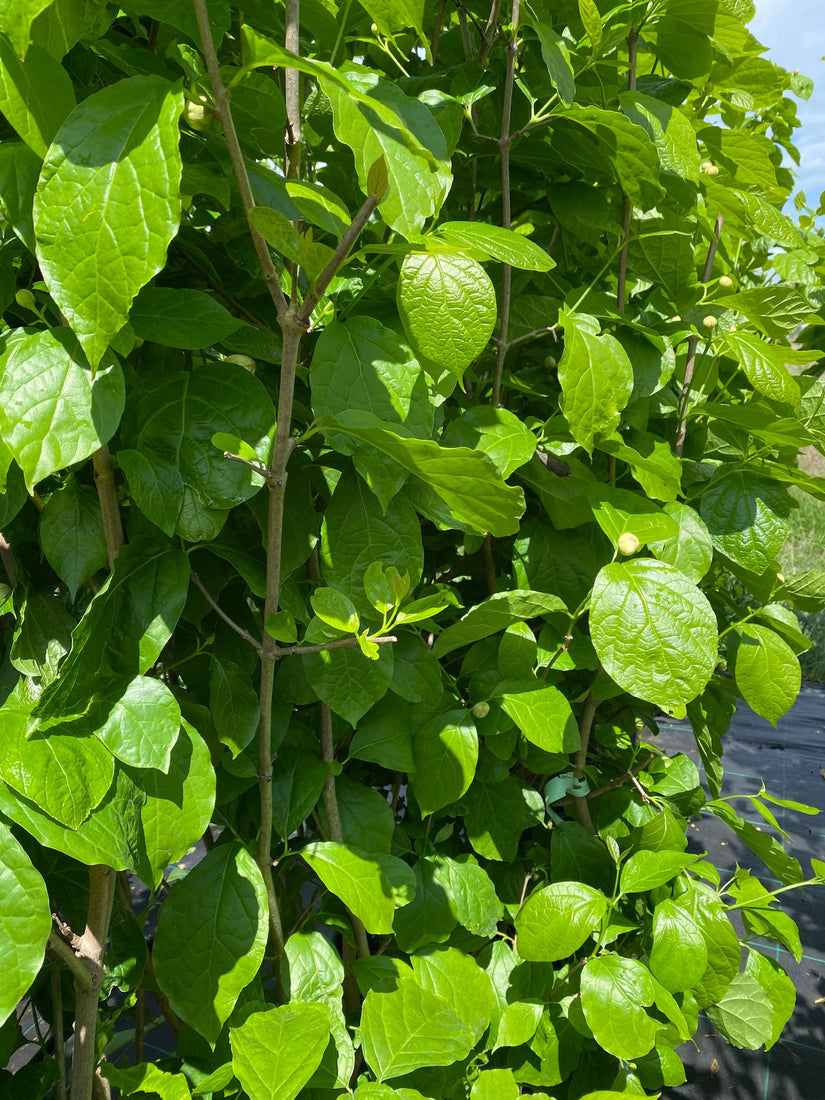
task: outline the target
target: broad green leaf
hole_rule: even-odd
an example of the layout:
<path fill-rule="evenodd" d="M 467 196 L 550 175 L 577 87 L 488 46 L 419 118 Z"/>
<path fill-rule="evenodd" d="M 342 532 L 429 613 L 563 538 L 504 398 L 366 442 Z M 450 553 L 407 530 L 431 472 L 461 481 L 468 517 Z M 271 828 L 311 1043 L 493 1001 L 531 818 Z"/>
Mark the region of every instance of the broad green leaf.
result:
<path fill-rule="evenodd" d="M 423 988 L 409 977 L 399 981 L 393 992 L 370 991 L 364 1001 L 361 1020 L 362 1041 L 365 1059 L 380 1080 L 395 1078 L 424 1067 L 450 1065 L 466 1057 L 475 1043 L 473 1033 L 454 1011 L 443 997 Z"/>
<path fill-rule="evenodd" d="M 374 706 L 357 724 L 355 735 L 351 743 L 349 752 L 353 758 L 372 762 L 391 770 L 410 772 L 415 771 L 415 760 L 412 752 L 410 710 L 400 703 L 398 695 L 394 694 L 399 656 L 395 653 L 393 690 Z M 439 681 L 437 696 L 441 692 Z"/>
<path fill-rule="evenodd" d="M 470 408 L 450 423 L 443 434 L 442 441 L 447 446 L 462 446 L 483 451 L 491 458 L 503 478 L 508 478 L 515 470 L 529 462 L 536 450 L 536 437 L 515 415 L 507 410 L 487 405 Z"/>
<path fill-rule="evenodd" d="M 796 1002 L 796 991 L 793 983 L 783 967 L 776 961 L 755 950 L 751 950 L 746 961 L 745 975 L 749 975 L 756 979 L 768 1001 L 771 1009 L 771 1031 L 769 1039 L 764 1043 L 767 1051 L 778 1041 L 783 1030 L 793 1014 Z M 760 1030 L 763 1026 L 761 1019 L 757 1026 Z"/>
<path fill-rule="evenodd" d="M 528 7 L 526 21 L 534 30 L 539 40 L 542 58 L 553 83 L 563 104 L 570 106 L 575 98 L 575 84 L 573 67 L 571 62 L 568 48 L 563 38 L 548 24 L 540 21 Z"/>
<path fill-rule="evenodd" d="M 419 233 L 426 219 L 438 213 L 451 184 L 451 179 L 445 139 L 432 114 L 422 102 L 407 96 L 396 86 L 371 71 L 346 63 L 338 71 L 338 80 L 322 79 L 322 86 L 331 103 L 336 138 L 352 149 L 360 188 L 367 194 L 370 168 L 383 156 L 390 188 L 379 209 L 381 217 L 387 225 L 409 240 Z"/>
<path fill-rule="evenodd" d="M 136 788 L 144 793 L 146 799 L 140 810 L 145 861 L 140 871 L 141 877 L 157 888 L 162 880 L 165 868 L 183 856 L 200 840 L 209 824 L 215 801 L 216 779 L 208 746 L 193 727 L 184 721 L 173 749 L 166 772 L 142 768 L 132 772 Z"/>
<path fill-rule="evenodd" d="M 457 919 L 445 887 L 436 880 L 437 859 L 433 857 L 425 857 L 417 861 L 413 869 L 415 880 L 415 893 L 411 902 L 395 913 L 393 927 L 395 938 L 400 949 L 407 952 L 417 951 L 428 945 L 442 943 L 448 939 L 455 928 Z"/>
<path fill-rule="evenodd" d="M 87 97 L 63 124 L 46 156 L 35 199 L 34 216 L 37 251 L 43 277 L 54 300 L 77 335 L 92 366 L 96 368 L 113 337 L 125 323 L 135 294 L 165 265 L 167 247 L 177 230 L 180 214 L 179 186 L 181 163 L 178 147 L 178 118 L 183 106 L 183 94 L 167 81 L 157 77 L 141 76 L 122 80 Z"/>
<path fill-rule="evenodd" d="M 681 460 L 672 453 L 669 443 L 645 433 L 633 433 L 627 441 L 617 433 L 597 444 L 598 449 L 629 465 L 633 473 L 646 495 L 656 500 L 671 502 L 681 493 Z"/>
<path fill-rule="evenodd" d="M 268 902 L 261 873 L 251 855 L 242 846 L 229 844 L 216 847 L 172 889 L 161 910 L 153 951 L 154 970 L 159 986 L 175 1012 L 213 1046 L 240 993 L 256 974 L 262 960 L 268 935 Z"/>
<path fill-rule="evenodd" d="M 393 655 L 391 643 L 379 646 L 378 659 L 369 661 L 358 647 L 340 648 L 307 655 L 302 658 L 307 679 L 320 700 L 353 726 L 385 695 L 391 683 L 393 672 Z"/>
<path fill-rule="evenodd" d="M 17 236 L 33 254 L 35 249 L 32 215 L 32 205 L 37 182 L 41 167 L 41 159 L 23 143 L 4 141 L 0 147 L 0 210 Z"/>
<path fill-rule="evenodd" d="M 341 199 L 334 193 L 316 182 L 293 180 L 287 180 L 286 185 L 287 193 L 294 204 L 301 212 L 306 220 L 337 237 L 342 236 L 351 220 L 349 212 Z"/>
<path fill-rule="evenodd" d="M 285 955 L 281 965 L 285 991 L 290 1001 L 319 1001 L 339 1008 L 341 1004 L 344 968 L 336 949 L 321 933 L 298 931 L 290 936 L 285 947 Z"/>
<path fill-rule="evenodd" d="M 479 1040 L 489 1025 L 494 1004 L 494 994 L 489 976 L 478 964 L 474 957 L 456 948 L 446 947 L 431 947 L 411 958 L 415 980 L 421 988 L 443 998 L 474 1037 L 474 1043 Z"/>
<path fill-rule="evenodd" d="M 578 0 L 578 7 L 579 15 L 585 30 L 591 41 L 592 51 L 594 55 L 598 54 L 603 35 L 602 22 L 602 17 L 594 0 Z"/>
<path fill-rule="evenodd" d="M 120 366 L 112 355 L 93 375 L 74 336 L 65 328 L 39 332 L 16 343 L 0 362 L 0 433 L 23 471 L 28 488 L 57 471 L 87 458 L 109 440 L 117 429 L 124 407 L 124 384 Z"/>
<path fill-rule="evenodd" d="M 294 1100 L 320 1064 L 330 1036 L 330 1023 L 327 1008 L 317 1004 L 290 1003 L 286 1005 L 268 1006 L 250 1014 L 243 1023 L 230 1029 L 233 1071 L 247 1094 L 259 1100 Z"/>
<path fill-rule="evenodd" d="M 388 855 L 391 848 L 395 823 L 394 815 L 384 795 L 371 787 L 348 779 L 344 776 L 337 776 L 335 783 L 335 794 L 341 826 L 343 843 L 366 853 L 374 852 Z M 320 807 L 320 819 L 326 828 L 327 818 L 324 805 Z"/>
<path fill-rule="evenodd" d="M 481 1071 L 473 1084 L 470 1095 L 470 1100 L 518 1100 L 520 1091 L 512 1069 L 486 1069 Z"/>
<path fill-rule="evenodd" d="M 343 593 L 339 592 L 332 588 L 321 587 L 314 590 L 310 597 L 311 606 L 317 617 L 336 630 L 346 633 L 357 633 L 360 623 L 360 619 L 357 611 L 351 600 Z"/>
<path fill-rule="evenodd" d="M 142 1095 L 148 1094 L 156 1096 L 163 1100 L 191 1100 L 191 1094 L 186 1077 L 178 1073 L 170 1073 L 150 1063 L 146 1063 L 124 1068 L 118 1068 L 105 1062 L 101 1067 L 101 1074 L 116 1087 L 123 1096 Z"/>
<path fill-rule="evenodd" d="M 315 349 L 310 376 L 313 410 L 317 416 L 335 415 L 354 409 L 371 413 L 387 424 L 397 423 L 404 426 L 405 433 L 421 438 L 430 438 L 433 426 L 433 409 L 428 396 L 425 376 L 408 345 L 391 329 L 368 317 L 353 317 L 344 324 L 334 321 L 323 330 Z M 369 447 L 342 436 L 332 438 L 333 446 L 342 453 L 369 454 Z"/>
<path fill-rule="evenodd" d="M 32 45 L 20 56 L 5 33 L 0 33 L 0 110 L 29 148 L 39 157 L 44 157 L 49 146 L 75 104 L 74 88 L 66 70 L 46 51 L 37 45 Z"/>
<path fill-rule="evenodd" d="M 794 406 L 798 406 L 800 399 L 799 385 L 788 369 L 789 361 L 799 354 L 776 344 L 770 344 L 755 334 L 743 332 L 725 333 L 724 342 L 727 349 L 739 363 L 754 388 L 768 398 Z M 810 362 L 810 353 L 803 354 Z"/>
<path fill-rule="evenodd" d="M 329 768 L 320 758 L 317 749 L 313 745 L 297 746 L 288 743 L 279 751 L 278 766 L 274 770 L 272 783 L 273 823 L 276 830 L 283 839 L 289 837 L 310 814 L 319 799 Z"/>
<path fill-rule="evenodd" d="M 528 961 L 551 962 L 566 958 L 579 949 L 599 925 L 607 909 L 607 900 L 604 894 L 581 882 L 556 882 L 530 893 L 515 919 L 519 955 Z"/>
<path fill-rule="evenodd" d="M 95 728 L 96 735 L 113 755 L 125 764 L 144 769 L 156 769 L 164 774 L 168 771 L 173 748 L 178 737 L 181 723 L 180 707 L 168 687 L 160 680 L 145 676 L 137 676 L 128 684 L 124 693 L 107 712 L 103 724 Z"/>
<path fill-rule="evenodd" d="M 702 932 L 707 953 L 707 966 L 698 985 L 693 985 L 693 993 L 701 1009 L 721 1000 L 733 977 L 738 973 L 741 959 L 741 947 L 737 933 L 723 909 L 715 892 L 694 880 L 692 889 L 675 900 L 675 904 L 690 914 Z"/>
<path fill-rule="evenodd" d="M 399 314 L 413 346 L 424 356 L 459 378 L 486 346 L 492 334 L 497 315 L 495 291 L 489 277 L 477 261 L 466 255 L 419 253 L 414 252 L 407 255 L 402 265 L 398 282 L 397 299 Z"/>
<path fill-rule="evenodd" d="M 108 563 L 105 537 L 97 494 L 88 489 L 72 476 L 64 486 L 49 497 L 41 513 L 40 536 L 43 552 L 53 569 L 66 584 L 73 600 L 80 585 Z"/>
<path fill-rule="evenodd" d="M 812 569 L 792 576 L 786 579 L 777 590 L 776 594 L 778 598 L 787 600 L 793 606 L 807 612 L 816 612 L 825 608 L 825 570 Z"/>
<path fill-rule="evenodd" d="M 3 975 L 3 981 L 0 987 L 0 1025 L 13 1013 L 42 966 L 46 945 L 52 926 L 50 903 L 45 883 L 25 852 L 4 823 L 0 822 L 0 892 L 4 901 L 0 913 L 0 965 Z"/>
<path fill-rule="evenodd" d="M 129 314 L 129 321 L 136 336 L 168 347 L 190 350 L 204 348 L 220 342 L 240 327 L 242 322 L 234 317 L 217 301 L 201 291 L 160 287 L 144 287 L 135 299 Z"/>
<path fill-rule="evenodd" d="M 781 485 L 746 468 L 726 474 L 704 491 L 700 500 L 700 513 L 708 528 L 714 546 L 733 561 L 754 573 L 761 573 L 781 551 L 788 533 L 790 509 L 790 499 L 787 490 Z"/>
<path fill-rule="evenodd" d="M 247 442 L 258 455 L 268 456 L 275 415 L 270 399 L 260 382 L 240 365 L 223 362 L 204 365 L 192 372 L 167 375 L 141 383 L 138 392 L 132 394 L 122 429 L 123 448 L 117 453 L 134 499 L 145 515 L 168 535 L 176 533 L 192 541 L 214 537 L 223 525 L 226 510 L 252 497 L 264 483 L 262 478 L 238 463 L 225 458 L 211 440 L 215 432 L 227 432 Z"/>
<path fill-rule="evenodd" d="M 766 1002 L 765 991 L 754 975 L 744 972 L 734 977 L 721 1000 L 706 1009 L 707 1015 L 728 1042 L 737 1047 L 754 1050 L 769 1042 L 772 1035 L 772 1005 Z"/>
<path fill-rule="evenodd" d="M 471 711 L 456 709 L 438 715 L 426 722 L 416 733 L 412 744 L 416 770 L 410 780 L 423 817 L 459 799 L 468 788 L 474 776 L 478 757 L 478 737 Z"/>
<path fill-rule="evenodd" d="M 109 579 L 92 601 L 72 634 L 72 650 L 61 667 L 59 676 L 40 696 L 36 710 L 41 719 L 82 715 L 88 711 L 96 694 L 119 699 L 136 675 L 147 671 L 154 664 L 176 625 L 188 595 L 189 561 L 182 552 L 136 540 L 120 551 Z"/>
<path fill-rule="evenodd" d="M 674 537 L 678 532 L 677 524 L 663 507 L 635 492 L 614 488 L 604 484 L 596 483 L 588 486 L 586 495 L 596 521 L 615 547 L 625 531 L 635 535 L 640 544 L 655 540 Z"/>
<path fill-rule="evenodd" d="M 557 612 L 566 612 L 567 608 L 559 597 L 538 591 L 524 590 L 515 590 L 495 594 L 474 607 L 461 619 L 440 634 L 433 648 L 435 656 L 442 657 L 457 649 L 504 630 L 515 623 Z"/>
<path fill-rule="evenodd" d="M 619 93 L 620 108 L 628 119 L 643 129 L 656 147 L 662 171 L 698 184 L 700 161 L 695 133 L 688 116 L 679 109 L 651 96 L 636 91 Z"/>
<path fill-rule="evenodd" d="M 697 584 L 707 573 L 712 563 L 713 555 L 713 546 L 707 527 L 699 514 L 687 505 L 677 501 L 672 501 L 664 505 L 664 512 L 674 520 L 678 526 L 678 532 L 666 539 L 650 541 L 649 550 L 660 560 L 678 569 L 690 580 Z"/>
<path fill-rule="evenodd" d="M 653 944 L 650 954 L 649 964 L 652 975 L 673 993 L 692 988 L 702 978 L 708 963 L 708 953 L 701 930 L 689 912 L 670 899 L 664 899 L 656 905 L 653 916 Z"/>
<path fill-rule="evenodd" d="M 612 335 L 599 333 L 598 323 L 587 315 L 563 314 L 561 319 L 565 335 L 564 352 L 558 366 L 558 376 L 562 391 L 561 407 L 575 440 L 588 451 L 592 451 L 596 439 L 608 435 L 618 426 L 622 412 L 633 390 L 633 370 L 625 349 Z"/>
<path fill-rule="evenodd" d="M 652 1049 L 658 1032 L 662 1026 L 645 1012 L 645 1007 L 653 1004 L 655 996 L 654 982 L 647 968 L 634 959 L 620 957 L 614 954 L 608 954 L 588 960 L 582 972 L 581 981 L 581 1003 L 585 1018 L 597 1042 L 604 1050 L 618 1058 L 631 1059 L 642 1056 Z"/>
<path fill-rule="evenodd" d="M 327 418 L 318 423 L 321 429 L 341 431 L 372 446 L 421 479 L 448 507 L 457 519 L 480 533 L 489 532 L 497 537 L 515 533 L 524 506 L 522 490 L 505 484 L 492 462 L 487 456 L 463 447 L 442 447 L 433 441 L 399 437 L 381 422 L 367 414 L 349 413 Z"/>
<path fill-rule="evenodd" d="M 801 670 L 798 658 L 785 640 L 775 630 L 750 622 L 734 630 L 728 644 L 731 657 L 731 669 L 738 689 L 751 708 L 774 725 L 788 712 L 795 701 L 801 686 Z"/>
<path fill-rule="evenodd" d="M 388 933 L 392 931 L 392 921 L 395 908 L 404 905 L 410 900 L 414 886 L 414 873 L 403 861 L 395 857 L 372 852 L 361 852 L 354 848 L 331 842 L 314 842 L 301 849 L 301 855 L 327 888 L 344 902 L 348 909 L 362 921 L 367 931 L 375 933 Z"/>
<path fill-rule="evenodd" d="M 580 745 L 579 729 L 567 698 L 555 687 L 533 676 L 529 679 L 505 680 L 497 684 L 495 697 L 506 714 L 510 717 L 527 740 L 549 753 L 573 753 Z"/>
<path fill-rule="evenodd" d="M 533 821 L 523 787 L 514 777 L 508 776 L 497 783 L 474 783 L 462 800 L 466 807 L 465 822 L 468 838 L 475 852 L 481 857 L 508 862 L 514 860 L 521 834 Z"/>
<path fill-rule="evenodd" d="M 411 28 L 415 30 L 421 43 L 429 53 L 429 40 L 423 29 L 424 11 L 424 0 L 358 0 L 368 13 L 382 34 L 389 37 L 396 35 L 401 28 Z"/>
<path fill-rule="evenodd" d="M 22 597 L 22 590 L 17 590 L 15 601 L 18 622 L 9 654 L 10 661 L 14 668 L 25 675 L 39 678 L 41 687 L 45 687 L 54 680 L 58 673 L 59 667 L 71 645 L 71 635 L 75 622 L 60 599 L 45 593 L 33 591 Z"/>
<path fill-rule="evenodd" d="M 631 854 L 623 865 L 620 883 L 623 892 L 646 892 L 668 883 L 699 857 L 671 851 L 652 851 L 642 850 Z"/>
<path fill-rule="evenodd" d="M 605 566 L 595 580 L 590 610 L 591 638 L 605 671 L 622 688 L 667 710 L 678 710 L 702 691 L 714 670 L 718 649 L 716 620 L 707 598 L 676 568 L 653 559 L 635 559 Z"/>
<path fill-rule="evenodd" d="M 58 824 L 32 803 L 18 796 L 5 783 L 0 783 L 0 810 L 6 817 L 26 830 L 41 844 L 65 854 L 87 865 L 105 864 L 117 870 L 130 870 L 139 874 L 143 853 L 140 813 L 144 795 L 138 791 L 125 771 L 116 766 L 114 783 L 100 803 L 77 829 L 70 829 Z"/>
<path fill-rule="evenodd" d="M 32 39 L 31 32 L 32 24 L 44 9 L 53 4 L 55 0 L 5 0 L 0 7 L 3 19 L 4 31 L 15 48 L 17 55 L 23 58 Z"/>
<path fill-rule="evenodd" d="M 555 261 L 539 246 L 522 234 L 509 229 L 480 222 L 459 222 L 452 221 L 441 223 L 435 230 L 437 237 L 468 251 L 478 260 L 495 259 L 514 267 L 535 271 L 547 271 L 555 267 Z"/>
<path fill-rule="evenodd" d="M 286 216 L 277 210 L 262 206 L 255 206 L 250 213 L 252 223 L 257 231 L 267 242 L 274 249 L 286 259 L 296 264 L 301 263 L 300 239 L 296 228 Z"/>
<path fill-rule="evenodd" d="M 498 923 L 503 917 L 503 906 L 496 893 L 495 887 L 487 873 L 469 852 L 455 858 L 440 855 L 434 860 L 433 882 L 442 888 L 447 897 L 450 908 L 458 922 L 471 933 L 487 937 L 494 935 Z"/>
<path fill-rule="evenodd" d="M 767 336 L 774 339 L 781 339 L 792 332 L 815 311 L 799 291 L 783 286 L 756 287 L 724 298 L 725 308 L 736 310 L 741 313 Z"/>
<path fill-rule="evenodd" d="M 383 512 L 377 499 L 362 480 L 351 471 L 341 477 L 325 512 L 321 535 L 320 558 L 323 578 L 327 585 L 348 596 L 362 615 L 371 614 L 371 606 L 365 597 L 363 579 L 368 567 L 376 560 L 385 568 L 393 566 L 402 574 L 408 573 L 413 585 L 417 584 L 423 568 L 423 553 L 420 524 L 415 512 L 403 495 L 397 495 Z"/>
<path fill-rule="evenodd" d="M 29 734 L 29 718 L 25 712 L 3 709 L 4 732 L 0 748 L 0 779 L 52 818 L 71 829 L 77 828 L 101 802 L 111 786 L 114 775 L 114 759 L 100 741 L 93 737 L 77 736 L 63 730 Z"/>
<path fill-rule="evenodd" d="M 253 740 L 258 727 L 259 713 L 258 694 L 247 670 L 236 662 L 213 655 L 210 664 L 209 687 L 209 706 L 219 740 L 229 748 L 234 758 Z"/>

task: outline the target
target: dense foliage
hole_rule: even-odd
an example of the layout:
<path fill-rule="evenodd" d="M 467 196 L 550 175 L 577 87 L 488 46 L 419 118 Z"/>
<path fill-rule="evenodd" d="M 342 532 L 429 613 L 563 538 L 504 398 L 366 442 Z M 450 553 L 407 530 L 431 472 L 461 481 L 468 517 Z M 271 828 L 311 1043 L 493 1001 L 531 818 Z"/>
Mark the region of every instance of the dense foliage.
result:
<path fill-rule="evenodd" d="M 747 29 L 751 0 L 459 0 L 287 0 L 163 0 L 4 0 L 0 5 L 0 442 L 3 597 L 0 736 L 0 1066 L 20 1042 L 16 1008 L 33 1009 L 55 1053 L 0 1081 L 4 1097 L 66 1096 L 63 1045 L 74 1029 L 71 1096 L 131 1095 L 388 1100 L 645 1095 L 684 1079 L 677 1048 L 695 1034 L 700 1010 L 733 1045 L 770 1048 L 793 1010 L 794 987 L 759 937 L 801 954 L 797 929 L 775 900 L 786 888 L 825 881 L 825 863 L 806 870 L 783 848 L 769 791 L 721 797 L 723 739 L 738 696 L 774 724 L 795 701 L 806 642 L 793 611 L 825 608 L 825 572 L 783 576 L 776 562 L 788 530 L 792 485 L 825 500 L 825 482 L 796 468 L 799 447 L 825 447 L 825 387 L 817 368 L 825 247 L 802 195 L 796 223 L 781 212 L 793 186 L 795 102 L 812 84 L 773 65 Z M 728 880 L 686 845 L 687 821 L 702 811 L 721 819 L 767 868 L 772 888 L 741 868 Z M 657 749 L 656 714 L 688 717 L 704 767 Z M 207 854 L 193 869 L 171 868 L 202 837 Z M 151 1032 L 165 1017 L 175 1044 L 162 1057 Z M 149 906 L 135 914 L 130 884 L 149 887 Z"/>

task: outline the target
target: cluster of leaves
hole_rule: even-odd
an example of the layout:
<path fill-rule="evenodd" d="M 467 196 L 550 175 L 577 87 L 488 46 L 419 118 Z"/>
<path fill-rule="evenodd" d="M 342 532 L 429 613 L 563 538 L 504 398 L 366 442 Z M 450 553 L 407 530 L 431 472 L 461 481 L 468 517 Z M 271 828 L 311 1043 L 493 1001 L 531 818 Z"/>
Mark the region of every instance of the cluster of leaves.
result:
<path fill-rule="evenodd" d="M 799 447 L 825 448 L 825 386 L 817 369 L 825 248 L 803 195 L 796 224 L 780 212 L 791 191 L 795 102 L 812 84 L 773 65 L 747 28 L 751 0 L 526 0 L 494 4 L 377 0 L 230 4 L 225 0 L 3 0 L 0 4 L 0 551 L 5 568 L 0 708 L 0 1064 L 21 1040 L 15 1010 L 24 997 L 49 1026 L 57 1056 L 3 1079 L 4 1096 L 64 1095 L 62 1040 L 77 1017 L 72 1098 L 115 1087 L 124 1095 L 387 1100 L 644 1095 L 685 1079 L 677 1048 L 695 1034 L 700 1010 L 738 1047 L 772 1046 L 791 1014 L 795 991 L 781 966 L 751 943 L 766 938 L 801 956 L 797 927 L 774 903 L 785 888 L 824 882 L 721 796 L 723 740 L 738 696 L 775 724 L 795 701 L 806 640 L 793 612 L 825 608 L 825 571 L 784 577 L 775 561 L 787 534 L 791 485 L 825 500 L 825 482 L 796 468 Z M 770 891 L 742 868 L 728 880 L 686 845 L 687 820 L 702 811 L 721 819 L 782 885 Z M 688 755 L 665 756 L 656 746 L 657 712 L 690 720 L 708 788 Z M 178 1046 L 159 1062 L 144 1060 L 153 1006 L 172 1023 Z M 746 804 L 781 834 L 772 805 L 802 809 L 759 790 Z M 203 836 L 208 854 L 189 872 L 167 870 Z M 153 904 L 136 916 L 125 872 L 147 884 Z M 136 1065 L 119 1055 L 134 1035 Z"/>

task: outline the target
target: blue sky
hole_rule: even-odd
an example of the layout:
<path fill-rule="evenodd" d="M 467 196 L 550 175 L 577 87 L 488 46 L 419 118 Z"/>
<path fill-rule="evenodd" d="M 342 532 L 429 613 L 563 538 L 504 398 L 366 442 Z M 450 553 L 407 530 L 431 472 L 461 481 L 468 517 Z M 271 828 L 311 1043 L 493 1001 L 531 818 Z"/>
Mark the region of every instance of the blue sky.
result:
<path fill-rule="evenodd" d="M 825 53 L 825 0 L 755 0 L 757 14 L 749 26 L 752 32 L 769 50 L 768 56 L 775 62 L 792 71 L 796 69 L 813 78 L 816 87 L 809 101 L 796 100 L 802 129 L 796 131 L 796 142 L 801 154 L 801 166 L 797 171 L 797 187 L 805 192 L 809 204 L 817 209 L 820 193 L 825 190 L 825 62 L 821 59 Z"/>

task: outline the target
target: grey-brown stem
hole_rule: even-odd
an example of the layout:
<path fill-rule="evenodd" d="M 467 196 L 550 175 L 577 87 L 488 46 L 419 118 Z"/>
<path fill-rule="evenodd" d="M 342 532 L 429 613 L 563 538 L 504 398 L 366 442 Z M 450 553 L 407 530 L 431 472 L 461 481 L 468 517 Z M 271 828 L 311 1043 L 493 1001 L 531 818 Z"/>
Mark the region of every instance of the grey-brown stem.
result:
<path fill-rule="evenodd" d="M 112 868 L 104 865 L 96 865 L 89 868 L 90 892 L 86 927 L 79 940 L 78 956 L 88 972 L 89 984 L 75 982 L 75 1024 L 71 1100 L 91 1100 L 97 1063 L 96 1040 L 99 1000 L 105 977 L 103 958 L 107 940 L 115 889 L 116 875 Z"/>

